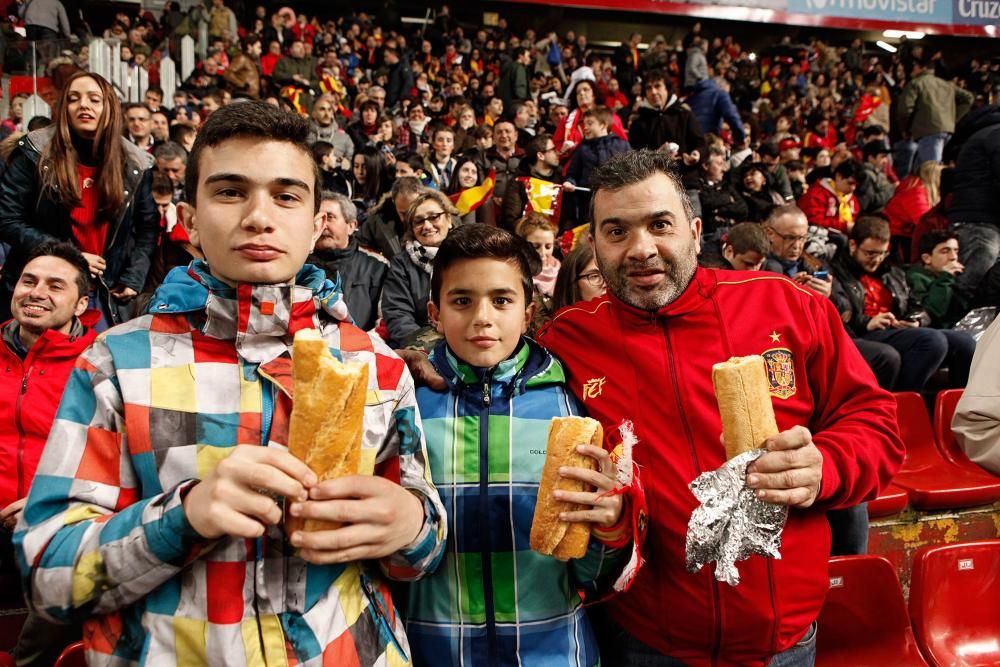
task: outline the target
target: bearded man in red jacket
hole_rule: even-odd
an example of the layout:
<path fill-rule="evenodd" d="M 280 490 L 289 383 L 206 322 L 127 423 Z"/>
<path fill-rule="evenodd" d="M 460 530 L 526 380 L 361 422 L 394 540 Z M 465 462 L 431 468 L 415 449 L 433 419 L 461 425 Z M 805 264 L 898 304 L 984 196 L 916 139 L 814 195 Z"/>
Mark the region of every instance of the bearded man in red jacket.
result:
<path fill-rule="evenodd" d="M 608 286 L 608 295 L 563 310 L 539 334 L 538 341 L 559 356 L 567 370 L 569 386 L 607 432 L 632 419 L 639 441 L 634 451 L 646 491 L 650 523 L 644 565 L 631 589 L 607 602 L 604 608 L 616 631 L 606 646 L 606 662 L 613 665 L 808 667 L 814 664 L 816 621 L 827 591 L 830 533 L 824 512 L 873 499 L 888 482 L 903 460 L 892 396 L 880 388 L 849 338 L 831 301 L 781 276 L 751 272 L 721 272 L 697 267 L 701 227 L 666 154 L 645 150 L 615 156 L 594 172 L 590 243 Z M 779 560 L 755 555 L 738 564 L 742 582 L 734 588 L 715 579 L 712 566 L 691 574 L 685 567 L 686 522 L 698 503 L 687 485 L 701 473 L 719 468 L 727 460 L 720 438 L 722 427 L 711 379 L 711 365 L 734 356 L 763 355 L 780 433 L 767 441 L 768 452 L 748 467 L 747 483 L 765 501 L 790 506 Z"/>

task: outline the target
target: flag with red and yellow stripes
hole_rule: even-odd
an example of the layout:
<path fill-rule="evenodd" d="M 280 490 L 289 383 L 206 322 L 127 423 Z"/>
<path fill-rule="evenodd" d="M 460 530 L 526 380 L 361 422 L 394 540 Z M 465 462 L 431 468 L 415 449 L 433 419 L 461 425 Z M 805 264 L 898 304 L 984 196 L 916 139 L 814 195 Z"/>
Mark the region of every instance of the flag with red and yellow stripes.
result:
<path fill-rule="evenodd" d="M 449 196 L 450 199 L 459 211 L 459 215 L 463 216 L 477 209 L 490 199 L 494 191 L 495 185 L 496 169 L 491 169 L 481 185 L 475 186 Z"/>

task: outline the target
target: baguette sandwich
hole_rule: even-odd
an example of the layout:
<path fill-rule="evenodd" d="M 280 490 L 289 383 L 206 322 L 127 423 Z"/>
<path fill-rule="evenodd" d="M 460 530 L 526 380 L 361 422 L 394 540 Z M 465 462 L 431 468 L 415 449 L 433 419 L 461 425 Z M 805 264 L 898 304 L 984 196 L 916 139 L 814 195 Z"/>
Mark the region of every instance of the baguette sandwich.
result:
<path fill-rule="evenodd" d="M 603 431 L 600 423 L 593 419 L 573 416 L 553 419 L 550 425 L 545 462 L 539 487 L 530 536 L 530 547 L 538 553 L 552 556 L 563 561 L 582 557 L 585 553 L 590 539 L 591 527 L 589 523 L 560 521 L 560 513 L 584 508 L 573 503 L 557 500 L 551 495 L 555 490 L 578 492 L 592 490 L 582 481 L 560 477 L 559 471 L 561 467 L 572 467 L 596 469 L 596 459 L 576 452 L 577 445 L 587 443 L 601 448 L 603 441 Z"/>
<path fill-rule="evenodd" d="M 712 378 L 723 426 L 723 435 L 727 458 L 731 459 L 741 454 L 764 446 L 765 441 L 779 432 L 775 418 L 763 358 L 757 355 L 742 357 L 736 357 L 713 366 Z"/>
<path fill-rule="evenodd" d="M 299 330 L 294 337 L 292 354 L 293 368 L 293 405 L 289 429 L 288 451 L 307 464 L 321 481 L 360 473 L 364 412 L 368 382 L 368 365 L 360 362 L 342 363 L 331 355 L 326 343 L 316 329 Z M 285 525 L 287 535 L 299 529 L 310 531 L 338 528 L 340 524 L 312 519 L 304 520 L 286 514 Z"/>

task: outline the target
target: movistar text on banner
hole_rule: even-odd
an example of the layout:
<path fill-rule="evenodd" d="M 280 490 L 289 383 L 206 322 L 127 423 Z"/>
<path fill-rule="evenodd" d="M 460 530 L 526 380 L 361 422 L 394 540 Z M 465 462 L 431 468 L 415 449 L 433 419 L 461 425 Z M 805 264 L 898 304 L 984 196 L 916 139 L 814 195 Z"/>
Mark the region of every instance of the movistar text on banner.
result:
<path fill-rule="evenodd" d="M 953 21 L 956 24 L 989 25 L 1000 24 L 1000 0 L 953 0 L 954 4 Z"/>
<path fill-rule="evenodd" d="M 909 21 L 948 24 L 952 19 L 952 2 L 957 4 L 963 0 L 788 0 L 788 11 L 813 15 L 824 15 L 897 21 Z M 964 0 L 966 2 L 996 2 L 1000 0 Z"/>

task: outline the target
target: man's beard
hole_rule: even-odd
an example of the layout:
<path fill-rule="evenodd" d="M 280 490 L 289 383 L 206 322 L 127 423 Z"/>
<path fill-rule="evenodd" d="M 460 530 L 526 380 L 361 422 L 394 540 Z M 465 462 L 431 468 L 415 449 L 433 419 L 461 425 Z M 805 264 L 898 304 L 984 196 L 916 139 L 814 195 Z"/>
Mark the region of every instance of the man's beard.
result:
<path fill-rule="evenodd" d="M 622 265 L 612 266 L 602 261 L 599 254 L 595 252 L 595 260 L 606 281 L 608 290 L 624 303 L 642 310 L 655 311 L 675 301 L 686 289 L 693 278 L 697 265 L 696 245 L 692 242 L 687 252 L 671 262 L 658 255 L 644 262 L 634 262 L 627 260 Z M 631 271 L 643 270 L 659 270 L 664 272 L 663 280 L 658 286 L 647 288 L 631 285 L 626 274 Z"/>

